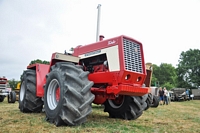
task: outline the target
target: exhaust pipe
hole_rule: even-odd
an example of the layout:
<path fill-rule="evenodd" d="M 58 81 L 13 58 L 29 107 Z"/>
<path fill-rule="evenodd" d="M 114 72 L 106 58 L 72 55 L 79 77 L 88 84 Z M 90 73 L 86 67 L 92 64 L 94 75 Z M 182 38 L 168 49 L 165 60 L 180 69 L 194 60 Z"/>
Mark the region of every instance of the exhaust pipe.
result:
<path fill-rule="evenodd" d="M 97 25 L 96 38 L 96 42 L 98 42 L 100 38 L 99 39 L 99 35 L 100 21 L 100 16 L 101 8 L 101 4 L 98 4 L 97 8 L 98 10 L 97 21 Z"/>
<path fill-rule="evenodd" d="M 99 41 L 103 41 L 104 37 L 105 36 L 101 35 L 99 37 Z"/>

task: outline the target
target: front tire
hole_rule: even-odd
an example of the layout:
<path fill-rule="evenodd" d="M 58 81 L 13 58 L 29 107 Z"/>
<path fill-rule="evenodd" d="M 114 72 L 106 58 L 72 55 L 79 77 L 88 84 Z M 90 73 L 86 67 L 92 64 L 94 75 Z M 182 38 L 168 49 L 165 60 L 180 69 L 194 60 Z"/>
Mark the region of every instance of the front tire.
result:
<path fill-rule="evenodd" d="M 148 95 L 146 102 L 147 104 L 147 108 L 146 106 L 145 110 L 148 110 L 151 106 L 153 102 L 153 96 L 151 93 L 145 95 Z"/>
<path fill-rule="evenodd" d="M 45 88 L 44 107 L 45 107 L 46 117 L 49 122 L 53 123 L 57 126 L 65 125 L 72 126 L 79 125 L 85 122 L 86 121 L 86 117 L 92 112 L 92 107 L 91 105 L 94 99 L 94 95 L 91 93 L 90 88 L 91 88 L 93 84 L 94 83 L 88 80 L 88 76 L 89 72 L 84 72 L 79 65 L 75 65 L 72 63 L 60 62 L 55 64 L 55 65 L 51 67 L 51 71 L 47 76 Z"/>
<path fill-rule="evenodd" d="M 19 107 L 20 111 L 25 113 L 34 112 L 34 113 L 41 112 L 43 107 L 43 102 L 41 98 L 36 96 L 36 74 L 35 70 L 27 69 L 29 70 L 24 71 L 22 78 L 20 90 L 19 97 Z"/>
<path fill-rule="evenodd" d="M 0 102 L 3 102 L 5 97 L 6 96 L 0 96 Z"/>
<path fill-rule="evenodd" d="M 114 100 L 109 100 L 108 98 L 104 104 L 105 107 L 104 112 L 108 112 L 110 118 L 117 118 L 129 120 L 134 120 L 141 116 L 143 112 L 144 108 L 143 106 L 145 105 L 145 100 L 141 98 L 143 98 L 144 97 L 128 96 L 120 95 L 119 97 Z"/>
<path fill-rule="evenodd" d="M 7 99 L 8 103 L 15 103 L 16 99 L 16 95 L 15 91 L 11 91 L 9 95 L 8 94 Z"/>
<path fill-rule="evenodd" d="M 159 103 L 159 97 L 154 95 L 153 96 L 153 101 L 151 107 L 156 107 L 154 108 L 158 107 Z"/>

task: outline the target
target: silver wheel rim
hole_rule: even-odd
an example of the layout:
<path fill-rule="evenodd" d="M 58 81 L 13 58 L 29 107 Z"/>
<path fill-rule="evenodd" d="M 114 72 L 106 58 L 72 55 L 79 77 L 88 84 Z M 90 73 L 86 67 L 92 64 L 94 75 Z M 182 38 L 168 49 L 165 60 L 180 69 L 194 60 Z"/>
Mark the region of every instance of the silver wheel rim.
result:
<path fill-rule="evenodd" d="M 57 79 L 53 79 L 49 84 L 47 92 L 47 101 L 48 107 L 52 110 L 53 110 L 57 107 L 59 100 L 56 99 L 56 90 L 60 87 L 59 84 L 58 80 Z"/>
<path fill-rule="evenodd" d="M 20 101 L 23 101 L 25 94 L 25 82 L 23 81 L 21 85 L 20 92 Z"/>
<path fill-rule="evenodd" d="M 123 95 L 123 99 L 121 103 L 122 104 L 116 104 L 114 100 L 108 100 L 109 103 L 111 107 L 117 109 L 121 107 L 123 105 L 125 97 Z"/>

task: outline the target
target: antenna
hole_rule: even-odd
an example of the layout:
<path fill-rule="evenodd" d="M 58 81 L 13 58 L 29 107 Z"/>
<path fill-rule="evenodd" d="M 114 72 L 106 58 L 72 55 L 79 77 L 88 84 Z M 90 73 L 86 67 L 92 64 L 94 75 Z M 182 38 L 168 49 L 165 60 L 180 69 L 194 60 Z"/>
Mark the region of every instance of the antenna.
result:
<path fill-rule="evenodd" d="M 99 34 L 100 20 L 100 14 L 101 8 L 101 4 L 98 4 L 97 8 L 98 10 L 97 21 L 97 25 L 96 38 L 96 42 L 100 41 L 99 40 Z"/>

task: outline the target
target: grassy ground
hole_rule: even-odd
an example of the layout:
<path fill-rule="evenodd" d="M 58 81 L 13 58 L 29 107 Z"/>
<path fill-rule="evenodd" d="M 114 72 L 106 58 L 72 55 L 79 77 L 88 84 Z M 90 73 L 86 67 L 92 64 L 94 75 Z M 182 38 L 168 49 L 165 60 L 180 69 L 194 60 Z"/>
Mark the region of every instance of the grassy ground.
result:
<path fill-rule="evenodd" d="M 195 133 L 200 132 L 200 100 L 196 100 L 181 102 L 171 102 L 170 105 L 160 106 L 156 108 L 151 108 L 144 112 L 142 116 L 137 119 L 138 120 L 129 121 L 118 119 L 114 119 L 108 118 L 108 114 L 103 112 L 103 107 L 99 106 L 93 105 L 93 112 L 89 116 L 86 123 L 82 125 L 74 127 L 57 127 L 45 121 L 45 113 L 35 113 L 29 114 L 21 113 L 18 108 L 18 101 L 14 104 L 8 104 L 6 100 L 2 103 L 0 103 L 0 133 L 50 133 L 82 133 L 90 132 L 93 133 L 133 133 L 131 132 L 138 133 L 190 133 L 194 132 Z"/>

